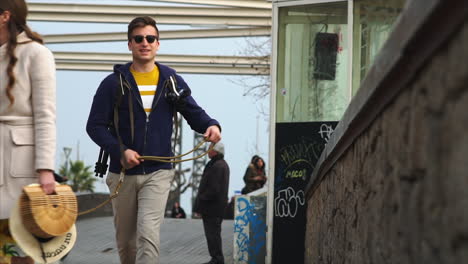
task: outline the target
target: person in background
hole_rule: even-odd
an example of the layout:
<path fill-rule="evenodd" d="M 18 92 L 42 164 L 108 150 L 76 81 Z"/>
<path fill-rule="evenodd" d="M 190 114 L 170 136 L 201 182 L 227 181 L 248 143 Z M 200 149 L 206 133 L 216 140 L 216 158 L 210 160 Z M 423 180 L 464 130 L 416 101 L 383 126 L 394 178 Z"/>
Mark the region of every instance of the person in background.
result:
<path fill-rule="evenodd" d="M 223 218 L 226 219 L 231 220 L 235 219 L 234 218 L 235 195 L 234 197 L 233 195 L 229 201 L 228 205 L 226 206 Z"/>
<path fill-rule="evenodd" d="M 132 54 L 132 61 L 122 65 L 115 65 L 113 72 L 102 81 L 95 94 L 87 123 L 86 130 L 91 139 L 110 155 L 109 173 L 105 179 L 111 193 L 117 188 L 121 171 L 125 176 L 117 197 L 112 200 L 117 244 L 120 260 L 124 264 L 159 264 L 160 246 L 160 227 L 163 220 L 171 183 L 175 173 L 171 163 L 146 160 L 141 160 L 140 156 L 159 156 L 168 157 L 173 156 L 171 145 L 171 138 L 173 130 L 173 118 L 176 112 L 180 113 L 192 128 L 199 133 L 204 133 L 205 140 L 217 143 L 221 138 L 219 122 L 213 119 L 199 106 L 191 95 L 190 89 L 183 79 L 171 68 L 156 61 L 159 47 L 159 31 L 153 17 L 136 17 L 129 23 L 127 32 L 128 48 Z"/>
<path fill-rule="evenodd" d="M 55 187 L 54 175 L 56 140 L 56 104 L 55 100 L 56 90 L 55 64 L 53 55 L 43 44 L 41 36 L 30 29 L 26 22 L 28 11 L 27 6 L 24 0 L 0 0 L 0 160 L 0 176 L 2 180 L 0 187 L 0 263 L 35 263 L 29 256 L 17 257 L 16 244 L 9 232 L 9 225 L 8 221 L 12 207 L 19 198 L 23 186 L 33 183 L 39 183 L 46 194 L 54 193 Z"/>
<path fill-rule="evenodd" d="M 186 214 L 183 208 L 181 207 L 180 206 L 179 202 L 175 202 L 172 208 L 171 213 L 171 217 L 174 218 L 186 218 Z"/>
<path fill-rule="evenodd" d="M 201 214 L 209 252 L 211 260 L 204 264 L 224 264 L 224 258 L 222 250 L 221 229 L 223 218 L 228 199 L 229 177 L 229 167 L 227 163 L 224 159 L 224 147 L 223 143 L 219 142 L 214 145 L 212 150 L 208 153 L 210 160 L 205 167 L 201 179 L 195 204 L 194 211 Z"/>
<path fill-rule="evenodd" d="M 251 162 L 247 168 L 243 179 L 245 183 L 245 187 L 243 188 L 241 193 L 244 194 L 250 193 L 263 187 L 267 179 L 265 172 L 265 165 L 264 161 L 260 156 L 254 155 L 251 160 Z"/>

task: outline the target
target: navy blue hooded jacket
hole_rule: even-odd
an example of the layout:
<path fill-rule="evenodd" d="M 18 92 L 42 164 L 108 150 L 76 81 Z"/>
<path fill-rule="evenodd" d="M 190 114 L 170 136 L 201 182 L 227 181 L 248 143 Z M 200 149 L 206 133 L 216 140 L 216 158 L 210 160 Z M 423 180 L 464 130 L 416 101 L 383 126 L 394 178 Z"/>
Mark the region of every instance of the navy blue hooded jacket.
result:
<path fill-rule="evenodd" d="M 123 144 L 123 149 L 131 149 L 143 156 L 173 156 L 171 148 L 171 138 L 173 127 L 173 118 L 175 107 L 165 99 L 166 89 L 163 84 L 172 75 L 176 77 L 177 86 L 185 89 L 189 89 L 183 78 L 176 74 L 175 70 L 164 65 L 156 63 L 160 73 L 159 80 L 151 111 L 148 117 L 144 110 L 138 88 L 130 69 L 131 62 L 124 65 L 114 65 L 114 72 L 106 77 L 101 83 L 94 97 L 86 128 L 88 134 L 94 142 L 109 153 L 111 160 L 109 170 L 115 173 L 120 173 L 121 167 L 120 161 L 121 155 L 120 147 L 114 127 L 108 128 L 114 119 L 114 106 L 118 89 L 122 89 L 121 82 L 122 80 L 124 94 L 121 98 L 121 103 L 119 107 L 119 121 L 118 128 Z M 187 121 L 191 128 L 200 133 L 204 133 L 209 126 L 215 125 L 219 126 L 218 122 L 210 117 L 195 101 L 192 96 L 185 97 L 186 103 L 183 108 L 178 110 Z M 171 163 L 164 163 L 153 161 L 144 161 L 139 165 L 126 171 L 126 175 L 145 174 L 162 169 L 172 169 Z M 129 93 L 132 99 L 134 120 L 134 139 L 132 143 L 129 104 Z M 126 86 L 131 88 L 130 94 Z"/>

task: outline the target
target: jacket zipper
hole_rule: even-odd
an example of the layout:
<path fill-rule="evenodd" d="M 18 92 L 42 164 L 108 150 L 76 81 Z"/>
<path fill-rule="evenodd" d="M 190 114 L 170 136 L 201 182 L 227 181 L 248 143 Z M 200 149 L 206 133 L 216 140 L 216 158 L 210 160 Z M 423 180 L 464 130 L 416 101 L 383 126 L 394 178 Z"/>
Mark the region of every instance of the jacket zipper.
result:
<path fill-rule="evenodd" d="M 145 151 L 146 145 L 146 141 L 147 127 L 149 120 L 149 116 L 147 116 L 145 126 L 144 143 L 143 150 L 143 154 L 142 154 L 143 156 Z M 129 90 L 130 92 L 131 88 L 131 87 L 127 80 L 124 77 L 124 84 Z M 144 163 L 142 162 L 141 164 L 143 172 L 143 174 L 146 174 Z M 139 104 L 142 108 L 144 111 L 144 108 L 142 104 L 139 100 L 137 100 Z M 130 99 L 133 100 L 133 97 Z M 130 94 L 131 96 L 131 91 Z"/>
<path fill-rule="evenodd" d="M 148 126 L 149 122 L 149 118 L 153 110 L 156 107 L 159 100 L 161 96 L 162 92 L 158 94 L 158 96 L 154 105 L 154 108 L 151 109 L 150 113 L 147 115 L 145 125 L 144 143 L 143 150 L 143 156 L 146 151 L 147 135 Z M 146 174 L 144 165 L 142 163 L 143 173 L 144 174 Z"/>
<path fill-rule="evenodd" d="M 146 147 L 147 135 L 147 129 L 149 121 L 149 114 L 146 118 L 145 127 L 144 142 L 143 151 L 143 155 L 144 155 Z M 146 174 L 145 169 L 144 162 L 142 162 L 143 175 L 144 174 Z"/>

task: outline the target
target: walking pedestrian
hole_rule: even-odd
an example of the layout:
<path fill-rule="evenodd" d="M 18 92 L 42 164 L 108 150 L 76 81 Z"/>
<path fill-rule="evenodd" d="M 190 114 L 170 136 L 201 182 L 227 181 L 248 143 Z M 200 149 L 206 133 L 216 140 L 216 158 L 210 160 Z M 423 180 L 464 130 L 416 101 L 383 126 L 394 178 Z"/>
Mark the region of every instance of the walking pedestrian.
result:
<path fill-rule="evenodd" d="M 30 256 L 18 256 L 15 248 L 16 242 L 9 232 L 9 218 L 13 207 L 16 203 L 22 191 L 22 187 L 32 183 L 39 183 L 46 194 L 54 193 L 55 186 L 54 175 L 56 140 L 56 110 L 55 95 L 56 91 L 55 64 L 52 53 L 43 45 L 43 41 L 40 35 L 32 31 L 27 24 L 27 6 L 24 0 L 0 0 L 0 7 L 0 171 L 0 263 L 35 263 Z"/>
<path fill-rule="evenodd" d="M 87 124 L 87 131 L 92 140 L 110 155 L 110 164 L 106 182 L 111 192 L 115 190 L 119 180 L 119 174 L 125 167 L 125 177 L 118 196 L 112 200 L 117 243 L 121 264 L 136 264 L 159 263 L 160 245 L 159 233 L 172 180 L 175 174 L 171 164 L 155 161 L 141 160 L 140 156 L 173 156 L 171 149 L 171 139 L 174 113 L 179 112 L 193 129 L 202 134 L 208 141 L 217 142 L 221 139 L 219 122 L 213 119 L 198 105 L 190 94 L 190 89 L 183 79 L 173 69 L 158 62 L 156 54 L 160 46 L 158 28 L 154 19 L 150 17 L 137 17 L 128 24 L 128 47 L 132 54 L 132 61 L 123 65 L 115 65 L 113 73 L 107 76 L 100 85 L 94 97 Z"/>

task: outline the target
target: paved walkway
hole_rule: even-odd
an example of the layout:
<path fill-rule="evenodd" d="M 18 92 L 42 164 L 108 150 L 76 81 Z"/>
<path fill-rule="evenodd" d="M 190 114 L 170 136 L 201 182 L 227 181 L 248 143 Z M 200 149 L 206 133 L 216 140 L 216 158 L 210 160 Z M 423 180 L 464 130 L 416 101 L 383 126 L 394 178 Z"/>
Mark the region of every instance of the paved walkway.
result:
<path fill-rule="evenodd" d="M 203 263 L 209 261 L 209 256 L 203 229 L 202 221 L 199 219 L 176 219 L 166 218 L 161 228 L 161 264 L 192 264 Z M 77 241 L 74 247 L 67 257 L 61 262 L 64 264 L 119 264 L 118 255 L 116 250 L 112 217 L 100 217 L 79 220 L 77 223 L 78 236 Z M 223 250 L 227 264 L 232 264 L 233 240 L 233 220 L 224 220 L 222 228 Z"/>

